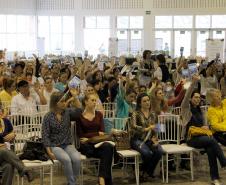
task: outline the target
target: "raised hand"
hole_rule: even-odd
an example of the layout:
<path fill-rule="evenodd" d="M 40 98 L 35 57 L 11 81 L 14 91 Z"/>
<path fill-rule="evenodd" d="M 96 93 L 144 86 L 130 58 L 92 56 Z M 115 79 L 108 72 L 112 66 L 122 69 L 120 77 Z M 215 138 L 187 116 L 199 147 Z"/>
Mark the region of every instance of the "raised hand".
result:
<path fill-rule="evenodd" d="M 75 97 L 76 95 L 77 97 L 79 93 L 77 88 L 70 88 L 69 90 L 71 94 L 71 95 Z"/>
<path fill-rule="evenodd" d="M 195 82 L 199 81 L 200 80 L 200 76 L 196 74 L 195 73 L 192 77 L 192 81 Z"/>

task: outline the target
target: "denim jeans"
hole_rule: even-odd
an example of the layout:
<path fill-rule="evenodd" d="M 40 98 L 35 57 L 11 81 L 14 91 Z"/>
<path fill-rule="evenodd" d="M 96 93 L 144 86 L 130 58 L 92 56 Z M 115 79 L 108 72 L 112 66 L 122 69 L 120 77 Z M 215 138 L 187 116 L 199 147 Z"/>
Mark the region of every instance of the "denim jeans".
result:
<path fill-rule="evenodd" d="M 210 169 L 210 173 L 211 177 L 212 180 L 219 179 L 219 174 L 218 170 L 217 159 L 218 159 L 221 165 L 221 167 L 225 167 L 226 165 L 226 159 L 221 148 L 220 147 L 218 143 L 213 137 L 205 136 L 196 136 L 187 141 L 187 144 L 192 147 L 197 148 L 199 149 L 204 148 L 206 152 L 207 152 Z"/>
<path fill-rule="evenodd" d="M 153 145 L 150 140 L 146 141 L 142 146 L 140 146 L 142 142 L 142 141 L 138 139 L 132 138 L 131 141 L 131 146 L 133 149 L 138 151 L 141 155 L 143 162 L 143 170 L 147 172 L 148 174 L 148 175 L 152 176 L 157 165 L 163 154 L 163 151 L 160 145 L 154 146 Z"/>
<path fill-rule="evenodd" d="M 76 180 L 75 177 L 79 175 L 80 166 L 80 162 L 81 158 L 80 159 L 80 154 L 75 148 L 73 145 L 64 145 L 66 146 L 58 147 L 51 147 L 52 151 L 54 154 L 57 160 L 59 160 L 64 166 L 64 172 L 66 176 L 68 183 L 68 185 L 74 185 L 76 184 Z"/>

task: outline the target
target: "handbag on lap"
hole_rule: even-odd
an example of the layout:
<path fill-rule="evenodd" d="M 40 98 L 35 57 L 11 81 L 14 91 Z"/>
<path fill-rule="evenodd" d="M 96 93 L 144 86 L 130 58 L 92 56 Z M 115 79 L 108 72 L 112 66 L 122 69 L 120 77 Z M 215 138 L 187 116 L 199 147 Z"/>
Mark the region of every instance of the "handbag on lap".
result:
<path fill-rule="evenodd" d="M 200 127 L 190 126 L 188 132 L 188 137 L 190 138 L 194 136 L 205 136 L 205 135 L 209 136 L 209 137 L 213 135 L 212 131 L 207 129 L 202 128 Z"/>

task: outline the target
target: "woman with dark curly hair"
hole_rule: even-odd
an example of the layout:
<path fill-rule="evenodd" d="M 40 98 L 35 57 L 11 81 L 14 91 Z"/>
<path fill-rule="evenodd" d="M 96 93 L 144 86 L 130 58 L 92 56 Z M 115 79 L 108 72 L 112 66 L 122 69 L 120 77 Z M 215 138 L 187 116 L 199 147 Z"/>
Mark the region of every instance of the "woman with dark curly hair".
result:
<path fill-rule="evenodd" d="M 158 163 L 161 158 L 163 153 L 162 149 L 158 143 L 158 142 L 155 130 L 156 126 L 155 125 L 155 115 L 156 114 L 151 111 L 151 104 L 149 96 L 145 93 L 143 93 L 137 96 L 137 108 L 135 112 L 133 112 L 131 120 L 131 147 L 139 152 L 140 152 L 143 161 L 142 165 L 143 171 L 147 173 L 148 175 L 152 177 L 155 169 Z"/>

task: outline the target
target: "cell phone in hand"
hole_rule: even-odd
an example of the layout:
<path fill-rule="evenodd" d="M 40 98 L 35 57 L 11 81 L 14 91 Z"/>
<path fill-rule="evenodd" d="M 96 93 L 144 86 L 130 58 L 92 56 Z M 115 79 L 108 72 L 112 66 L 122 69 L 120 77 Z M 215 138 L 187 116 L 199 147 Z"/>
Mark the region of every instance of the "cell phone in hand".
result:
<path fill-rule="evenodd" d="M 194 76 L 193 75 L 198 73 L 198 69 L 196 63 L 190 63 L 192 64 L 188 64 L 188 68 L 189 70 L 190 76 Z"/>
<path fill-rule="evenodd" d="M 185 79 L 190 77 L 189 70 L 188 69 L 183 69 L 182 72 L 183 79 L 184 77 Z"/>
<path fill-rule="evenodd" d="M 99 62 L 98 65 L 98 69 L 101 71 L 105 70 L 104 69 L 104 62 Z"/>

